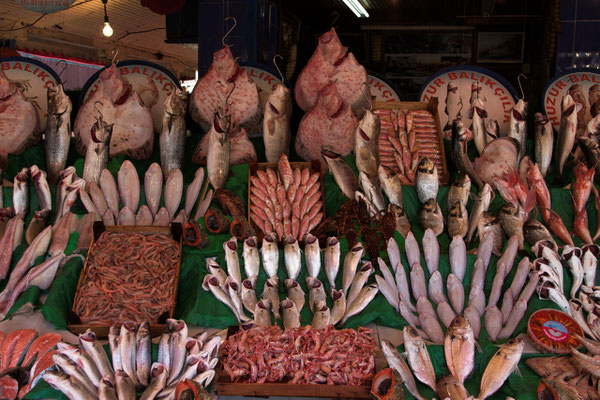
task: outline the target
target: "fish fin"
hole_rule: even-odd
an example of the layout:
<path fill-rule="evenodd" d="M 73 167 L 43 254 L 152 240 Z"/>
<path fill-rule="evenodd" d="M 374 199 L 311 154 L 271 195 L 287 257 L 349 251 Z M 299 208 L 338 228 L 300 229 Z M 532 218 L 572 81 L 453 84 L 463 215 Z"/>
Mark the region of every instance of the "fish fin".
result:
<path fill-rule="evenodd" d="M 522 374 L 519 368 L 518 369 L 518 365 L 519 364 L 515 365 L 514 370 L 510 373 L 515 373 L 521 377 L 522 377 Z"/>
<path fill-rule="evenodd" d="M 523 208 L 527 216 L 528 215 L 529 215 L 531 211 L 535 208 L 536 202 L 536 183 L 534 183 L 530 189 L 525 201 L 524 205 L 523 203 Z"/>
<path fill-rule="evenodd" d="M 482 349 L 478 342 L 479 341 L 475 341 L 475 348 L 479 351 L 477 352 L 482 353 Z"/>

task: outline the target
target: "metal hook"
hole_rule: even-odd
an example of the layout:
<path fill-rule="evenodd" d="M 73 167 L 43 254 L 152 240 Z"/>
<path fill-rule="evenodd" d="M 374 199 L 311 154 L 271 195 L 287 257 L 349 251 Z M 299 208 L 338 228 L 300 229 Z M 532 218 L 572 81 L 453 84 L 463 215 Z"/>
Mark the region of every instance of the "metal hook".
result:
<path fill-rule="evenodd" d="M 222 39 L 222 44 L 224 48 L 226 46 L 225 41 L 225 40 L 228 36 L 235 28 L 237 26 L 237 22 L 236 18 L 232 16 L 227 16 L 229 17 L 225 18 L 225 21 L 232 19 L 234 22 L 233 26 L 226 32 Z M 232 47 L 231 45 L 230 47 Z"/>
<path fill-rule="evenodd" d="M 335 17 L 329 26 L 334 27 L 335 22 L 336 23 L 340 16 L 340 13 L 337 11 L 335 11 L 331 13 L 331 16 L 334 16 L 335 14 Z"/>
<path fill-rule="evenodd" d="M 94 105 L 94 109 L 97 111 L 100 116 L 100 118 L 103 118 L 103 115 L 101 111 L 97 107 L 97 105 L 98 103 L 103 106 L 103 104 L 100 100 L 96 100 L 98 101 L 95 101 Z"/>
<path fill-rule="evenodd" d="M 284 78 L 282 73 L 276 61 L 277 57 L 281 58 L 279 59 L 283 59 L 283 58 L 280 54 L 276 54 L 273 58 L 273 63 L 279 74 L 281 79 L 282 83 L 284 82 Z"/>
<path fill-rule="evenodd" d="M 58 74 L 59 78 L 61 78 L 61 82 L 60 82 L 63 86 L 66 84 L 67 80 L 65 78 L 63 81 L 62 76 L 68 65 L 67 61 L 63 59 L 62 59 L 57 62 L 57 65 L 63 64 L 64 65 L 62 69 Z"/>
<path fill-rule="evenodd" d="M 235 82 L 233 82 L 233 86 L 231 90 L 225 99 L 225 105 L 230 105 L 230 103 L 228 103 L 228 101 L 232 94 L 235 89 Z"/>
<path fill-rule="evenodd" d="M 522 74 L 519 74 L 517 78 L 518 82 L 522 97 L 523 100 L 524 98 L 524 93 L 522 85 L 521 78 L 522 77 L 526 79 L 528 79 L 527 76 L 521 73 Z"/>
<path fill-rule="evenodd" d="M 117 48 L 113 57 L 111 61 L 112 64 L 114 64 L 117 56 L 119 52 L 119 49 Z"/>

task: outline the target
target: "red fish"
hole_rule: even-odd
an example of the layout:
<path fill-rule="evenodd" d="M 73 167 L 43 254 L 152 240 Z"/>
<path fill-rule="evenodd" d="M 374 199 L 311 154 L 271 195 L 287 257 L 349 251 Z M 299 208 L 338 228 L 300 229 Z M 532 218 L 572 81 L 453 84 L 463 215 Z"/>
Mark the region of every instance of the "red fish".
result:
<path fill-rule="evenodd" d="M 51 349 L 55 347 L 56 345 L 62 338 L 60 334 L 52 333 L 45 333 L 34 340 L 29 349 L 21 365 L 25 366 L 29 366 Z"/>
<path fill-rule="evenodd" d="M 12 400 L 17 398 L 18 390 L 18 382 L 14 379 L 9 376 L 4 376 L 0 378 L 0 398 L 7 400 Z"/>
<path fill-rule="evenodd" d="M 37 335 L 36 331 L 29 329 L 25 329 L 21 330 L 16 330 L 6 335 L 0 348 L 0 364 L 4 370 L 11 367 L 17 366 L 19 362 L 24 356 L 26 351 L 31 343 Z"/>
<path fill-rule="evenodd" d="M 580 163 L 574 168 L 575 177 L 575 181 L 573 185 L 573 192 L 574 210 L 576 215 L 586 208 L 585 206 L 590 196 L 594 178 L 595 168 L 588 169 L 585 165 Z"/>
<path fill-rule="evenodd" d="M 561 218 L 554 210 L 542 208 L 542 212 L 547 211 L 549 215 L 548 220 L 544 219 L 546 223 L 553 234 L 566 244 L 574 247 L 574 243 L 568 230 L 564 224 Z"/>
<path fill-rule="evenodd" d="M 551 201 L 550 194 L 545 181 L 539 169 L 538 165 L 530 161 L 529 169 L 527 174 L 527 178 L 530 185 L 535 185 L 536 193 L 536 200 L 540 208 L 541 212 L 544 222 L 548 223 L 548 221 L 551 217 Z"/>
<path fill-rule="evenodd" d="M 574 234 L 587 244 L 592 244 L 593 242 L 591 235 L 588 228 L 588 220 L 587 213 L 584 208 L 583 211 L 576 215 L 574 220 L 573 233 Z"/>

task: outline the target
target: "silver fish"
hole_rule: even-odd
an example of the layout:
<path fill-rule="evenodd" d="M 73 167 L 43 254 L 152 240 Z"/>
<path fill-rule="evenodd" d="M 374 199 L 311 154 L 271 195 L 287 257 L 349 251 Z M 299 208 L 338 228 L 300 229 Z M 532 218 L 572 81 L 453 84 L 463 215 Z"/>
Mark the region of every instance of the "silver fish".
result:
<path fill-rule="evenodd" d="M 32 165 L 29 170 L 36 190 L 38 201 L 38 206 L 40 210 L 52 209 L 52 204 L 51 193 L 49 185 L 46 178 L 46 172 L 42 171 L 36 165 Z"/>
<path fill-rule="evenodd" d="M 371 302 L 378 292 L 378 288 L 377 284 L 370 284 L 364 287 L 363 287 L 357 297 L 352 303 L 348 305 L 346 312 L 341 322 L 343 324 L 351 317 L 359 313 Z"/>
<path fill-rule="evenodd" d="M 112 135 L 113 124 L 107 124 L 100 115 L 97 120 L 92 126 L 90 140 L 87 147 L 83 173 L 83 179 L 87 182 L 91 182 L 98 183 L 102 170 L 106 168 L 108 164 L 109 158 L 110 142 Z"/>
<path fill-rule="evenodd" d="M 355 198 L 355 194 L 359 187 L 358 182 L 351 168 L 341 156 L 341 155 L 326 149 L 322 149 L 321 154 L 328 166 L 331 173 L 332 173 L 336 183 L 346 197 L 352 200 Z"/>
<path fill-rule="evenodd" d="M 310 277 L 306 277 L 306 285 L 309 291 L 309 307 L 312 312 L 314 312 L 316 302 L 321 301 L 326 301 L 326 296 L 325 291 L 322 284 L 318 279 Z"/>
<path fill-rule="evenodd" d="M 461 202 L 466 209 L 468 201 L 470 192 L 471 184 L 471 180 L 468 174 L 462 172 L 452 183 L 448 191 L 447 200 L 447 209 L 450 210 L 454 206 L 457 201 Z"/>
<path fill-rule="evenodd" d="M 519 99 L 516 105 L 512 109 L 510 113 L 508 137 L 516 139 L 520 145 L 519 155 L 518 160 L 522 159 L 525 154 L 526 149 L 527 131 L 527 103 L 523 99 Z"/>
<path fill-rule="evenodd" d="M 292 110 L 291 90 L 278 82 L 268 98 L 265 105 L 263 123 L 263 138 L 267 162 L 273 163 L 277 162 L 281 154 L 289 154 L 289 143 L 291 134 L 290 123 L 290 118 Z"/>
<path fill-rule="evenodd" d="M 260 258 L 259 251 L 257 247 L 257 240 L 256 236 L 251 236 L 244 241 L 242 254 L 244 262 L 244 267 L 247 277 L 253 277 L 259 275 L 260 263 Z"/>
<path fill-rule="evenodd" d="M 209 181 L 215 190 L 224 187 L 229 175 L 230 157 L 230 131 L 232 126 L 231 115 L 226 115 L 220 108 L 215 114 L 212 126 L 207 135 L 209 135 L 209 144 L 207 156 L 207 172 Z"/>
<path fill-rule="evenodd" d="M 172 383 L 180 374 L 185 364 L 186 354 L 186 344 L 188 336 L 188 328 L 186 324 L 183 320 L 167 319 L 167 330 L 171 333 L 170 346 L 170 368 L 166 373 L 168 379 L 165 378 L 167 384 Z M 152 365 L 150 377 L 151 377 L 151 387 L 156 375 L 154 371 L 156 363 Z"/>
<path fill-rule="evenodd" d="M 156 215 L 160 206 L 163 183 L 163 173 L 159 163 L 152 163 L 145 173 L 144 180 L 144 189 L 146 202 L 153 216 Z"/>
<path fill-rule="evenodd" d="M 378 170 L 378 174 L 379 182 L 382 188 L 390 203 L 402 207 L 403 201 L 402 184 L 397 174 L 396 174 L 388 168 L 382 165 L 379 165 Z"/>
<path fill-rule="evenodd" d="M 100 400 L 117 400 L 116 387 L 114 377 L 111 373 L 111 375 L 105 375 L 101 380 L 99 384 L 98 391 L 98 396 Z"/>
<path fill-rule="evenodd" d="M 419 392 L 412 373 L 408 366 L 400 354 L 392 344 L 392 343 L 385 339 L 381 339 L 380 344 L 385 358 L 389 366 L 395 370 L 402 378 L 404 384 L 410 393 L 418 399 L 421 400 L 425 399 Z"/>
<path fill-rule="evenodd" d="M 69 399 L 88 400 L 93 400 L 98 398 L 95 395 L 90 393 L 74 379 L 65 373 L 56 371 L 48 371 L 43 375 L 43 379 L 54 388 L 64 393 Z"/>
<path fill-rule="evenodd" d="M 407 354 L 407 359 L 417 379 L 430 387 L 435 391 L 436 385 L 436 377 L 432 362 L 423 339 L 419 335 L 417 331 L 413 328 L 405 326 L 403 330 L 404 342 Z M 444 338 L 442 333 L 441 343 L 443 343 Z"/>
<path fill-rule="evenodd" d="M 194 174 L 194 178 L 190 185 L 186 188 L 185 197 L 185 212 L 187 216 L 192 216 L 192 211 L 203 185 L 204 177 L 204 167 L 199 167 Z"/>
<path fill-rule="evenodd" d="M 448 118 L 444 131 L 451 130 L 453 121 L 457 120 L 462 118 L 461 112 L 463 108 L 463 104 L 462 99 L 458 90 L 458 86 L 452 82 L 447 83 L 447 93 L 445 103 L 445 112 Z"/>
<path fill-rule="evenodd" d="M 109 346 L 111 351 L 112 361 L 112 365 L 115 371 L 122 369 L 122 365 L 119 341 L 120 330 L 118 326 L 114 325 L 110 327 L 108 337 Z"/>
<path fill-rule="evenodd" d="M 355 129 L 355 143 L 354 150 L 357 169 L 366 174 L 372 179 L 377 178 L 379 160 L 378 159 L 378 146 L 380 130 L 380 121 L 379 117 L 369 110 L 367 110 Z"/>
<path fill-rule="evenodd" d="M 298 328 L 300 327 L 300 318 L 299 311 L 296 305 L 293 301 L 289 299 L 284 299 L 280 304 L 282 311 L 283 323 L 285 329 Z M 313 325 L 314 329 L 316 327 Z"/>
<path fill-rule="evenodd" d="M 576 295 L 583 282 L 584 274 L 583 265 L 581 261 L 580 257 L 582 253 L 580 249 L 568 245 L 563 249 L 562 256 L 563 260 L 566 260 L 567 264 L 572 275 L 573 279 L 571 290 L 571 298 L 576 298 Z"/>
<path fill-rule="evenodd" d="M 161 131 L 159 140 L 161 164 L 164 176 L 169 176 L 170 172 L 173 170 L 182 168 L 183 157 L 185 150 L 186 129 L 185 116 L 187 108 L 188 94 L 184 91 L 176 88 L 173 92 L 167 96 L 164 105 L 164 110 Z"/>
<path fill-rule="evenodd" d="M 119 400 L 124 399 L 134 399 L 136 395 L 135 387 L 132 381 L 127 374 L 123 370 L 117 369 L 115 373 L 116 386 L 117 390 L 117 395 Z"/>
<path fill-rule="evenodd" d="M 467 241 L 470 242 L 478 226 L 478 222 L 480 217 L 484 212 L 488 210 L 493 196 L 493 191 L 490 185 L 486 183 L 483 188 L 479 193 L 471 210 L 469 224 L 469 228 L 467 237 Z"/>
<path fill-rule="evenodd" d="M 241 274 L 239 262 L 237 239 L 234 237 L 232 237 L 222 245 L 224 249 L 228 275 L 233 278 L 236 283 L 241 284 Z"/>
<path fill-rule="evenodd" d="M 546 177 L 551 162 L 553 153 L 554 133 L 552 125 L 547 117 L 540 113 L 535 113 L 535 160 L 541 172 L 542 176 Z"/>
<path fill-rule="evenodd" d="M 364 246 L 359 241 L 346 255 L 344 261 L 342 279 L 342 289 L 346 295 L 354 278 L 358 264 L 364 253 Z"/>
<path fill-rule="evenodd" d="M 210 291 L 216 298 L 227 306 L 232 311 L 238 322 L 241 322 L 240 317 L 237 309 L 231 300 L 229 296 L 221 286 L 219 280 L 215 275 L 207 274 L 204 278 L 202 287 L 206 291 Z"/>
<path fill-rule="evenodd" d="M 382 193 L 380 187 L 376 184 L 374 180 L 370 178 L 367 174 L 361 171 L 359 174 L 359 185 L 362 189 L 365 195 L 369 200 L 375 207 L 377 212 L 385 210 L 385 201 Z"/>
<path fill-rule="evenodd" d="M 104 350 L 97 340 L 95 333 L 89 329 L 85 333 L 79 335 L 79 342 L 82 348 L 93 360 L 99 372 L 103 377 L 107 375 L 113 376 L 113 369 Z"/>
<path fill-rule="evenodd" d="M 254 312 L 254 321 L 256 326 L 269 326 L 272 324 L 271 319 L 271 313 L 270 311 L 272 307 L 271 301 L 268 299 L 261 299 L 256 305 Z"/>
<path fill-rule="evenodd" d="M 71 133 L 71 118 L 72 104 L 70 99 L 64 92 L 62 83 L 52 88 L 48 88 L 47 94 L 48 114 L 45 131 L 44 142 L 48 175 L 50 183 L 56 184 L 59 178 L 60 172 L 65 168 L 70 145 Z"/>
<path fill-rule="evenodd" d="M 284 282 L 287 292 L 288 298 L 294 302 L 299 312 L 301 312 L 305 302 L 305 294 L 299 284 L 294 280 L 290 279 L 286 279 Z"/>
<path fill-rule="evenodd" d="M 435 234 L 431 229 L 427 229 L 424 234 L 422 241 L 423 250 L 424 256 L 429 273 L 431 274 L 438 269 L 439 265 L 440 247 L 437 238 Z M 450 252 L 450 259 L 452 264 L 452 252 Z M 465 249 L 465 264 L 466 262 L 466 247 Z"/>
<path fill-rule="evenodd" d="M 471 105 L 472 107 L 469 109 L 468 116 L 472 118 L 472 129 L 474 142 L 476 146 L 478 153 L 481 154 L 487 142 L 486 119 L 488 116 L 483 100 L 484 99 L 476 98 Z"/>
<path fill-rule="evenodd" d="M 374 272 L 374 268 L 369 260 L 368 262 L 364 263 L 355 275 L 347 295 L 347 300 L 348 304 L 352 304 L 352 303 L 357 297 L 360 292 L 368 280 L 369 276 Z"/>
<path fill-rule="evenodd" d="M 167 328 L 161 335 L 158 345 L 158 355 L 157 362 L 158 362 L 166 366 L 170 370 L 171 361 L 170 348 L 170 337 L 171 331 Z"/>
<path fill-rule="evenodd" d="M 145 390 L 139 400 L 149 400 L 153 399 L 164 389 L 166 385 L 170 383 L 167 379 L 169 372 L 165 366 L 161 364 L 157 363 L 153 363 L 151 369 L 150 375 L 151 379 L 150 384 Z"/>
<path fill-rule="evenodd" d="M 564 165 L 573 148 L 576 139 L 577 123 L 577 115 L 581 108 L 580 103 L 575 103 L 571 95 L 567 94 L 563 98 L 561 102 L 561 119 L 556 148 L 555 152 L 556 154 L 557 171 L 559 176 L 562 176 Z"/>
<path fill-rule="evenodd" d="M 319 274 L 321 267 L 321 250 L 319 246 L 319 243 L 316 237 L 309 233 L 305 237 L 304 243 L 305 241 L 305 261 L 308 275 L 316 278 Z"/>
<path fill-rule="evenodd" d="M 418 214 L 418 221 L 423 229 L 430 229 L 434 232 L 436 236 L 441 234 L 444 229 L 444 221 L 442 212 L 439 205 L 434 198 L 430 198 L 423 204 Z"/>
<path fill-rule="evenodd" d="M 324 301 L 317 301 L 315 305 L 315 310 L 313 314 L 313 318 L 311 324 L 314 329 L 321 329 L 327 327 L 330 323 L 330 310 Z"/>
<path fill-rule="evenodd" d="M 223 269 L 222 269 L 214 258 L 206 258 L 206 268 L 209 274 L 211 274 L 218 279 L 218 286 L 223 287 L 226 281 L 227 275 Z"/>
<path fill-rule="evenodd" d="M 79 384 L 90 393 L 96 393 L 98 389 L 94 385 L 89 379 L 82 369 L 78 367 L 76 363 L 64 355 L 59 353 L 55 353 L 52 357 L 54 364 L 63 372 L 71 376 L 71 379 L 75 380 Z"/>
<path fill-rule="evenodd" d="M 279 311 L 279 296 L 278 292 L 279 282 L 279 278 L 276 276 L 268 279 L 265 283 L 262 294 L 262 298 L 270 300 L 271 305 L 273 313 L 276 319 L 281 319 Z"/>
<path fill-rule="evenodd" d="M 244 312 L 244 308 L 242 303 L 240 286 L 231 276 L 226 279 L 224 290 L 226 290 L 234 306 L 241 321 L 248 321 L 252 318 L 247 317 Z"/>
<path fill-rule="evenodd" d="M 330 312 L 330 324 L 335 326 L 343 317 L 345 313 L 346 309 L 346 304 L 347 304 L 345 295 L 343 291 L 339 290 L 331 289 L 331 297 L 333 301 L 333 306 Z"/>
<path fill-rule="evenodd" d="M 298 276 L 300 272 L 301 266 L 301 259 L 300 248 L 297 239 L 290 237 L 285 240 L 284 254 L 284 258 L 286 270 L 289 278 L 295 280 Z"/>
<path fill-rule="evenodd" d="M 255 289 L 258 277 L 259 276 L 255 275 L 246 279 L 242 282 L 241 289 L 241 298 L 245 309 L 252 313 L 254 312 L 257 302 L 258 302 Z"/>
<path fill-rule="evenodd" d="M 277 275 L 278 268 L 279 262 L 279 250 L 278 250 L 276 234 L 272 235 L 267 235 L 264 237 L 261 249 L 262 262 L 263 268 L 269 278 L 271 278 Z"/>
<path fill-rule="evenodd" d="M 29 191 L 28 186 L 29 172 L 29 168 L 23 168 L 20 172 L 15 175 L 13 182 L 13 194 L 12 198 L 13 202 L 13 206 L 16 214 L 22 214 L 23 218 L 27 213 L 29 205 Z"/>
<path fill-rule="evenodd" d="M 131 321 L 123 323 L 120 330 L 119 346 L 121 353 L 121 363 L 124 370 L 135 385 L 139 385 L 139 381 L 137 377 L 136 368 L 136 331 L 137 331 L 135 323 Z M 92 380 L 93 384 L 94 380 Z"/>
<path fill-rule="evenodd" d="M 598 247 L 594 245 L 587 245 L 582 248 L 583 255 L 582 260 L 582 265 L 584 273 L 584 282 L 586 286 L 590 287 L 594 286 L 596 276 L 598 251 Z"/>
<path fill-rule="evenodd" d="M 419 162 L 415 176 L 415 188 L 417 195 L 419 201 L 423 204 L 428 200 L 437 198 L 439 183 L 439 178 L 437 168 L 426 156 Z"/>

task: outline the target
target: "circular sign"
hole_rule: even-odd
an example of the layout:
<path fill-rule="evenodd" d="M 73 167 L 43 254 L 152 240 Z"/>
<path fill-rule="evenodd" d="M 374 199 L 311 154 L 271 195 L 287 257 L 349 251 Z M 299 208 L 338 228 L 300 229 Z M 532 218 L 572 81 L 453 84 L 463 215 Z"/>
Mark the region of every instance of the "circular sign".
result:
<path fill-rule="evenodd" d="M 568 315 L 560 311 L 553 309 L 543 309 L 535 312 L 529 319 L 527 331 L 534 344 L 543 351 L 554 353 L 565 354 L 569 353 L 569 347 L 579 348 L 581 344 L 574 334 L 583 335 L 583 333 L 577 322 Z"/>
<path fill-rule="evenodd" d="M 398 95 L 396 90 L 391 83 L 374 73 L 368 71 L 368 83 L 370 88 L 370 92 L 371 96 L 375 97 L 375 102 L 401 102 L 400 98 Z"/>
<path fill-rule="evenodd" d="M 158 132 L 161 128 L 164 105 L 167 96 L 171 94 L 175 88 L 181 88 L 179 82 L 173 74 L 165 68 L 157 64 L 151 62 L 135 60 L 117 62 L 117 67 L 122 78 L 129 82 L 140 97 L 145 105 L 150 108 L 153 119 L 154 130 Z M 99 76 L 107 67 L 104 67 L 96 72 L 91 76 L 83 87 L 79 100 L 80 105 L 97 89 Z"/>
<path fill-rule="evenodd" d="M 40 127 L 41 131 L 45 130 L 47 115 L 47 89 L 55 87 L 60 82 L 60 78 L 52 68 L 40 61 L 24 57 L 16 56 L 14 57 L 8 57 L 0 59 L 1 67 L 7 78 L 18 83 L 24 90 L 24 95 L 39 107 L 38 110 Z"/>
<path fill-rule="evenodd" d="M 439 119 L 446 138 L 451 138 L 452 121 L 460 117 L 467 127 L 471 125 L 471 120 L 467 115 L 473 101 L 477 98 L 482 100 L 488 114 L 487 118 L 498 122 L 501 131 L 507 132 L 509 125 L 510 111 L 516 103 L 516 93 L 514 88 L 503 78 L 497 74 L 484 68 L 463 65 L 444 69 L 432 75 L 422 87 L 419 94 L 419 100 L 427 102 L 433 97 L 437 97 L 439 102 L 438 109 Z"/>
<path fill-rule="evenodd" d="M 45 0 L 41 1 L 27 0 L 15 0 L 16 3 L 21 6 L 30 10 L 41 13 L 51 13 L 63 10 L 69 7 L 76 0 Z"/>
<path fill-rule="evenodd" d="M 561 102 L 563 97 L 567 94 L 571 94 L 575 103 L 581 103 L 583 107 L 579 118 L 583 117 L 585 125 L 592 117 L 590 110 L 593 104 L 600 101 L 600 72 L 598 69 L 584 68 L 579 68 L 566 71 L 553 77 L 546 86 L 543 96 L 543 100 L 544 110 L 550 121 L 555 128 L 560 127 L 561 111 Z"/>

